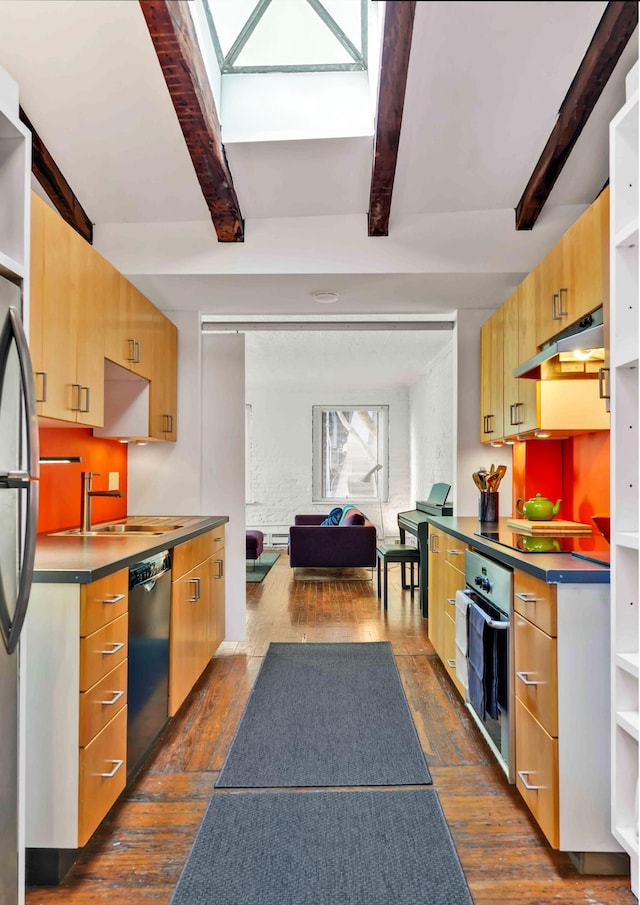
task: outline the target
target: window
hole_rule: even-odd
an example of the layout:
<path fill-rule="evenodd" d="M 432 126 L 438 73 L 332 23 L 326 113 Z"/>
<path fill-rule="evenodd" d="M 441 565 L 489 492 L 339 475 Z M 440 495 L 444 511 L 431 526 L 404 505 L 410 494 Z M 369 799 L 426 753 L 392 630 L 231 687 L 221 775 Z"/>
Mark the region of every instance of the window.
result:
<path fill-rule="evenodd" d="M 388 496 L 388 406 L 376 406 L 358 407 L 313 406 L 313 502 L 386 501 Z"/>

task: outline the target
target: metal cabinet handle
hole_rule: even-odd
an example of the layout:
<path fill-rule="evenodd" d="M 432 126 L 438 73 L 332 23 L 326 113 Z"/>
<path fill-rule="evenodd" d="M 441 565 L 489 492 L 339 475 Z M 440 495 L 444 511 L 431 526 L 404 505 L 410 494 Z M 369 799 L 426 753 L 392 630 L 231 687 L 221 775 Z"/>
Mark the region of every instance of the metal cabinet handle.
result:
<path fill-rule="evenodd" d="M 112 642 L 112 649 L 102 649 L 98 651 L 100 653 L 104 655 L 112 655 L 124 647 L 125 642 Z"/>
<path fill-rule="evenodd" d="M 77 412 L 81 411 L 80 402 L 81 389 L 81 385 L 76 383 L 71 384 L 73 390 L 75 390 L 75 405 L 71 405 L 71 410 Z"/>
<path fill-rule="evenodd" d="M 85 403 L 84 407 L 80 406 L 79 411 L 86 413 L 90 411 L 90 386 L 81 386 L 81 392 L 84 391 L 85 397 Z"/>
<path fill-rule="evenodd" d="M 495 429 L 494 427 L 489 427 L 490 421 L 490 419 L 495 419 L 495 415 L 494 414 L 490 414 L 488 415 L 487 416 L 487 428 L 486 433 L 493 433 Z"/>
<path fill-rule="evenodd" d="M 439 552 L 439 551 L 435 542 L 436 542 L 439 536 L 436 534 L 431 534 L 429 537 L 429 551 L 435 554 Z"/>
<path fill-rule="evenodd" d="M 223 577 L 224 573 L 224 565 L 223 560 L 219 559 L 214 560 L 218 566 L 218 573 L 215 577 L 216 579 L 220 579 Z"/>
<path fill-rule="evenodd" d="M 454 607 L 455 607 L 456 603 L 455 598 L 447 598 L 447 603 Z"/>
<path fill-rule="evenodd" d="M 515 593 L 515 597 L 525 602 L 530 603 L 542 602 L 545 598 L 538 598 L 532 595 L 528 592 Z"/>
<path fill-rule="evenodd" d="M 604 389 L 605 381 L 605 371 L 608 375 L 610 372 L 610 368 L 606 367 L 602 367 L 598 369 L 598 380 L 599 398 L 607 400 L 611 398 L 610 393 L 605 393 Z"/>
<path fill-rule="evenodd" d="M 105 778 L 110 778 L 114 777 L 123 764 L 125 760 L 117 759 L 111 759 L 110 762 L 115 765 L 112 770 L 108 772 L 104 772 L 96 774 L 95 775 Z"/>
<path fill-rule="evenodd" d="M 135 363 L 136 361 L 136 341 L 132 338 L 128 338 L 127 341 L 130 345 L 129 354 L 126 360 Z"/>
<path fill-rule="evenodd" d="M 447 554 L 454 555 L 463 555 L 463 551 L 452 549 L 447 549 Z"/>
<path fill-rule="evenodd" d="M 124 690 L 120 690 L 112 692 L 113 698 L 109 700 L 101 700 L 95 702 L 104 705 L 109 706 L 115 704 L 124 694 Z"/>
<path fill-rule="evenodd" d="M 557 308 L 558 294 L 552 294 L 552 320 L 556 321 L 561 319 L 560 315 L 557 312 Z"/>
<path fill-rule="evenodd" d="M 47 400 L 47 381 L 48 375 L 46 371 L 38 371 L 34 373 L 34 376 L 42 377 L 42 394 L 41 398 L 36 398 L 36 403 L 45 403 Z"/>
<path fill-rule="evenodd" d="M 525 406 L 523 402 L 518 402 L 514 404 L 514 408 L 516 413 L 516 420 L 512 423 L 516 426 L 520 426 L 524 421 L 524 418 L 518 419 L 518 409 Z"/>
<path fill-rule="evenodd" d="M 141 363 L 141 341 L 134 341 L 134 363 Z"/>
<path fill-rule="evenodd" d="M 558 291 L 558 314 L 560 318 L 568 316 L 568 310 L 563 310 L 562 302 L 563 294 L 567 295 L 567 288 L 560 288 Z"/>
<path fill-rule="evenodd" d="M 102 601 L 104 605 L 108 605 L 117 603 L 125 598 L 125 594 L 117 594 L 108 599 L 106 598 Z"/>
<path fill-rule="evenodd" d="M 527 790 L 533 791 L 537 790 L 541 790 L 546 788 L 545 786 L 537 785 L 532 785 L 527 781 L 526 777 L 532 774 L 535 771 L 517 771 L 517 775 Z"/>
<path fill-rule="evenodd" d="M 188 599 L 189 602 L 196 602 L 200 599 L 201 593 L 200 595 L 201 587 L 201 579 L 198 577 L 194 577 L 196 578 L 189 579 L 189 583 L 195 583 L 195 592 L 194 596 Z"/>
<path fill-rule="evenodd" d="M 519 678 L 521 682 L 527 686 L 536 686 L 541 685 L 546 683 L 527 679 L 529 678 L 525 678 L 531 673 L 525 672 L 516 672 L 515 675 Z"/>
<path fill-rule="evenodd" d="M 456 663 L 455 659 L 447 658 L 447 664 L 450 668 L 455 669 L 456 669 Z"/>

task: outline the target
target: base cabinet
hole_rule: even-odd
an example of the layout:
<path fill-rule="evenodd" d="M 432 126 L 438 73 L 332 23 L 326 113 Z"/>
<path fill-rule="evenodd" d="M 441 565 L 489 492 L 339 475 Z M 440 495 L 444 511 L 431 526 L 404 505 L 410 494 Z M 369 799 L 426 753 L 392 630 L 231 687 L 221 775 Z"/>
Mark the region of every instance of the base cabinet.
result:
<path fill-rule="evenodd" d="M 26 691 L 26 846 L 35 849 L 77 849 L 84 846 L 123 790 L 126 782 L 127 648 L 128 617 L 127 613 L 128 573 L 126 569 L 87 585 L 67 584 L 33 584 L 26 624 L 28 655 Z"/>
<path fill-rule="evenodd" d="M 620 847 L 610 831 L 610 761 L 609 740 L 603 728 L 608 724 L 609 692 L 607 654 L 609 642 L 609 584 L 548 584 L 516 569 L 514 576 L 513 649 L 514 658 L 516 786 L 552 848 L 584 855 L 587 860 L 589 855 L 613 856 L 617 869 Z"/>
<path fill-rule="evenodd" d="M 456 674 L 455 615 L 455 602 L 456 592 L 465 588 L 464 565 L 464 552 L 467 546 L 464 542 L 438 529 L 431 528 L 429 532 L 429 637 L 448 674 L 460 694 L 464 699 L 465 691 Z"/>
<path fill-rule="evenodd" d="M 224 638 L 224 527 L 218 527 L 174 548 L 172 572 L 169 683 L 169 715 L 174 716 L 208 664 L 213 654 Z"/>

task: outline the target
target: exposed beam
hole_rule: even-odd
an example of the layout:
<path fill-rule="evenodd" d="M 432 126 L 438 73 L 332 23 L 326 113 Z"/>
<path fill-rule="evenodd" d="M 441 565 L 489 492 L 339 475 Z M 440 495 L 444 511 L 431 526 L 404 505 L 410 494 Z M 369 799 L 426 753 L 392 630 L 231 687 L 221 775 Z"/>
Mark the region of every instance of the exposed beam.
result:
<path fill-rule="evenodd" d="M 91 221 L 52 156 L 21 106 L 19 110 L 20 119 L 32 133 L 32 173 L 62 218 L 88 242 L 92 245 L 93 239 L 93 225 Z"/>
<path fill-rule="evenodd" d="M 577 140 L 590 116 L 622 53 L 638 24 L 638 2 L 609 2 L 560 108 L 557 120 L 516 209 L 516 230 L 532 229 Z"/>
<path fill-rule="evenodd" d="M 396 167 L 415 11 L 415 0 L 387 0 L 385 15 L 376 123 L 373 167 L 371 181 L 368 220 L 368 236 L 387 236 L 392 196 Z"/>
<path fill-rule="evenodd" d="M 147 25 L 193 164 L 199 182 L 220 242 L 242 242 L 244 238 L 244 223 L 221 141 L 221 131 L 215 103 L 198 43 L 187 0 L 139 0 Z"/>

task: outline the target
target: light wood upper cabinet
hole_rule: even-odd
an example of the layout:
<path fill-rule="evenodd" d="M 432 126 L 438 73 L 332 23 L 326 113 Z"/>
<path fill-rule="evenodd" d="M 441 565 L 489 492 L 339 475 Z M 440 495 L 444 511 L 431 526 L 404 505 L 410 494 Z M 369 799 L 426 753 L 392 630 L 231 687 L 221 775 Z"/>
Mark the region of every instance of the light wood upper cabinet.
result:
<path fill-rule="evenodd" d="M 513 377 L 514 369 L 522 362 L 535 355 L 537 350 L 535 342 L 537 276 L 534 270 L 506 301 L 503 306 L 504 319 L 503 326 L 504 402 L 504 437 L 509 438 L 534 429 L 538 426 L 536 390 L 536 380 Z"/>
<path fill-rule="evenodd" d="M 503 407 L 504 391 L 503 387 L 504 361 L 503 344 L 504 312 L 501 306 L 481 328 L 481 372 L 480 377 L 481 405 L 480 438 L 481 442 L 489 442 L 503 439 Z"/>
<path fill-rule="evenodd" d="M 32 354 L 39 414 L 54 419 L 99 426 L 103 423 L 103 311 L 104 299 L 101 286 L 97 284 L 91 247 L 40 198 L 32 193 L 32 280 L 30 321 Z"/>
<path fill-rule="evenodd" d="M 601 306 L 608 307 L 609 285 L 609 264 L 608 251 L 609 229 L 609 189 L 607 186 L 596 200 L 580 217 L 536 268 L 539 278 L 539 299 L 536 339 L 538 347 Z"/>
<path fill-rule="evenodd" d="M 177 437 L 177 343 L 178 339 L 176 326 L 160 312 L 155 310 L 153 321 L 153 364 L 150 391 L 150 436 L 157 439 L 175 441 Z"/>
<path fill-rule="evenodd" d="M 153 359 L 153 317 L 156 310 L 152 304 L 132 283 L 113 268 L 115 285 L 114 304 L 106 319 L 105 357 L 117 364 L 147 379 L 151 379 Z"/>

